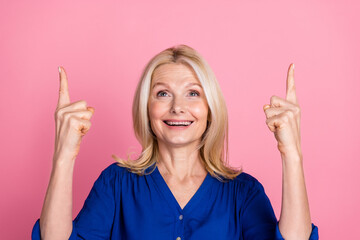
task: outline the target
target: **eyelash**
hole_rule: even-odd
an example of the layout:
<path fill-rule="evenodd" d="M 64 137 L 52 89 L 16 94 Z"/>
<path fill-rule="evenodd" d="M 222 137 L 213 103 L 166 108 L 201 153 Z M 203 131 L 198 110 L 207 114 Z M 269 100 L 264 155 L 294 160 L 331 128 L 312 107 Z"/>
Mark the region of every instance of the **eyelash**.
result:
<path fill-rule="evenodd" d="M 193 90 L 189 92 L 192 93 L 196 93 L 198 97 L 199 96 L 200 96 L 199 92 L 194 90 Z M 159 96 L 160 93 L 168 93 L 165 91 L 159 91 L 157 94 L 158 97 L 162 97 L 164 96 Z"/>

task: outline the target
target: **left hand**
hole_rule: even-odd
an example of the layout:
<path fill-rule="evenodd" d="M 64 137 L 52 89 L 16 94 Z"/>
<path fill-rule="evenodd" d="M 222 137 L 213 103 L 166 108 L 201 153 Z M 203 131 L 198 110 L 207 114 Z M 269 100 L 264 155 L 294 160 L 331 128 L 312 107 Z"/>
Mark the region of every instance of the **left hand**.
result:
<path fill-rule="evenodd" d="M 263 108 L 266 115 L 266 123 L 270 131 L 274 132 L 275 137 L 278 143 L 278 148 L 282 156 L 297 155 L 302 156 L 301 148 L 300 125 L 300 108 L 297 100 L 295 88 L 294 75 L 294 64 L 290 64 L 287 75 L 286 90 L 286 100 L 274 95 L 271 97 L 270 104 L 265 104 Z"/>

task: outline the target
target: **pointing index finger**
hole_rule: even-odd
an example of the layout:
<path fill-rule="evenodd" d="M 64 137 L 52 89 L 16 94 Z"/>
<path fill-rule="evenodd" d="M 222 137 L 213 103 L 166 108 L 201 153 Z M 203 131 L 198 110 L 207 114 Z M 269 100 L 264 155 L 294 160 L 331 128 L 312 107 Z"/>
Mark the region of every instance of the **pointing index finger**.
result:
<path fill-rule="evenodd" d="M 290 64 L 287 75 L 286 90 L 286 100 L 292 103 L 297 104 L 297 100 L 296 93 L 294 75 L 294 67 L 295 67 L 293 63 L 291 64 Z"/>
<path fill-rule="evenodd" d="M 59 96 L 58 100 L 57 109 L 64 107 L 66 105 L 70 104 L 70 99 L 68 87 L 68 82 L 66 73 L 64 69 L 65 68 L 59 67 L 59 73 L 60 83 Z"/>

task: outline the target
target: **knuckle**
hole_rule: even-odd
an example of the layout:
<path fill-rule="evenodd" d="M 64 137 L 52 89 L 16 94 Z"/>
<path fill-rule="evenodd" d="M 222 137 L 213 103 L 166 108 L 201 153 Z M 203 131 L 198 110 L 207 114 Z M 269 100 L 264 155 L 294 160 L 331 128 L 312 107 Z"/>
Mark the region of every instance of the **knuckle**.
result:
<path fill-rule="evenodd" d="M 55 118 L 60 119 L 62 117 L 64 110 L 61 108 L 59 108 L 55 110 Z"/>
<path fill-rule="evenodd" d="M 59 89 L 59 94 L 61 95 L 65 93 L 64 89 L 62 88 Z"/>
<path fill-rule="evenodd" d="M 270 101 L 272 104 L 275 100 L 276 102 L 277 96 L 276 95 L 272 95 L 270 99 Z"/>
<path fill-rule="evenodd" d="M 69 117 L 69 120 L 68 121 L 70 126 L 72 127 L 76 127 L 77 126 L 79 121 L 75 118 L 73 117 Z"/>
<path fill-rule="evenodd" d="M 282 115 L 281 120 L 281 121 L 285 123 L 289 122 L 290 118 L 288 114 L 286 113 Z"/>
<path fill-rule="evenodd" d="M 90 119 L 92 115 L 91 111 L 84 111 L 83 115 L 82 113 L 82 118 L 86 120 L 89 120 Z"/>
<path fill-rule="evenodd" d="M 78 101 L 79 104 L 85 106 L 86 107 L 87 106 L 87 102 L 85 100 L 82 100 Z"/>
<path fill-rule="evenodd" d="M 71 115 L 73 115 L 69 112 L 65 112 L 64 111 L 63 116 L 62 118 L 65 120 L 63 121 L 69 121 L 71 119 Z"/>
<path fill-rule="evenodd" d="M 301 110 L 299 106 L 296 106 L 294 110 L 295 114 L 300 114 Z"/>
<path fill-rule="evenodd" d="M 285 112 L 288 118 L 293 118 L 294 116 L 294 112 L 293 112 L 289 110 Z"/>
<path fill-rule="evenodd" d="M 88 132 L 91 127 L 91 122 L 87 120 L 83 120 L 83 128 L 86 134 L 86 132 Z"/>

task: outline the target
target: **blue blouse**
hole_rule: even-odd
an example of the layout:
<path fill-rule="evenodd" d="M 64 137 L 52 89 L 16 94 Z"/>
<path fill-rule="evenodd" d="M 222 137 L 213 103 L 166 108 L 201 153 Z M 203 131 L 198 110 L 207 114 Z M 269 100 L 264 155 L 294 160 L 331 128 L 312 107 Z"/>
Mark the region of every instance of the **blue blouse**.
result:
<path fill-rule="evenodd" d="M 283 239 L 279 230 L 277 220 L 270 202 L 261 183 L 255 178 L 248 174 L 243 172 L 234 179 L 224 183 L 213 177 L 208 173 L 197 191 L 183 209 L 180 206 L 156 166 L 149 167 L 146 171 L 149 175 L 139 176 L 114 163 L 104 169 L 95 182 L 81 210 L 73 222 L 73 229 L 69 240 L 85 239 L 138 240 L 142 239 L 153 240 L 222 240 L 243 239 L 248 240 Z M 38 218 L 33 228 L 32 235 L 32 240 L 40 240 L 40 227 Z M 310 240 L 318 239 L 318 229 L 313 223 Z"/>

